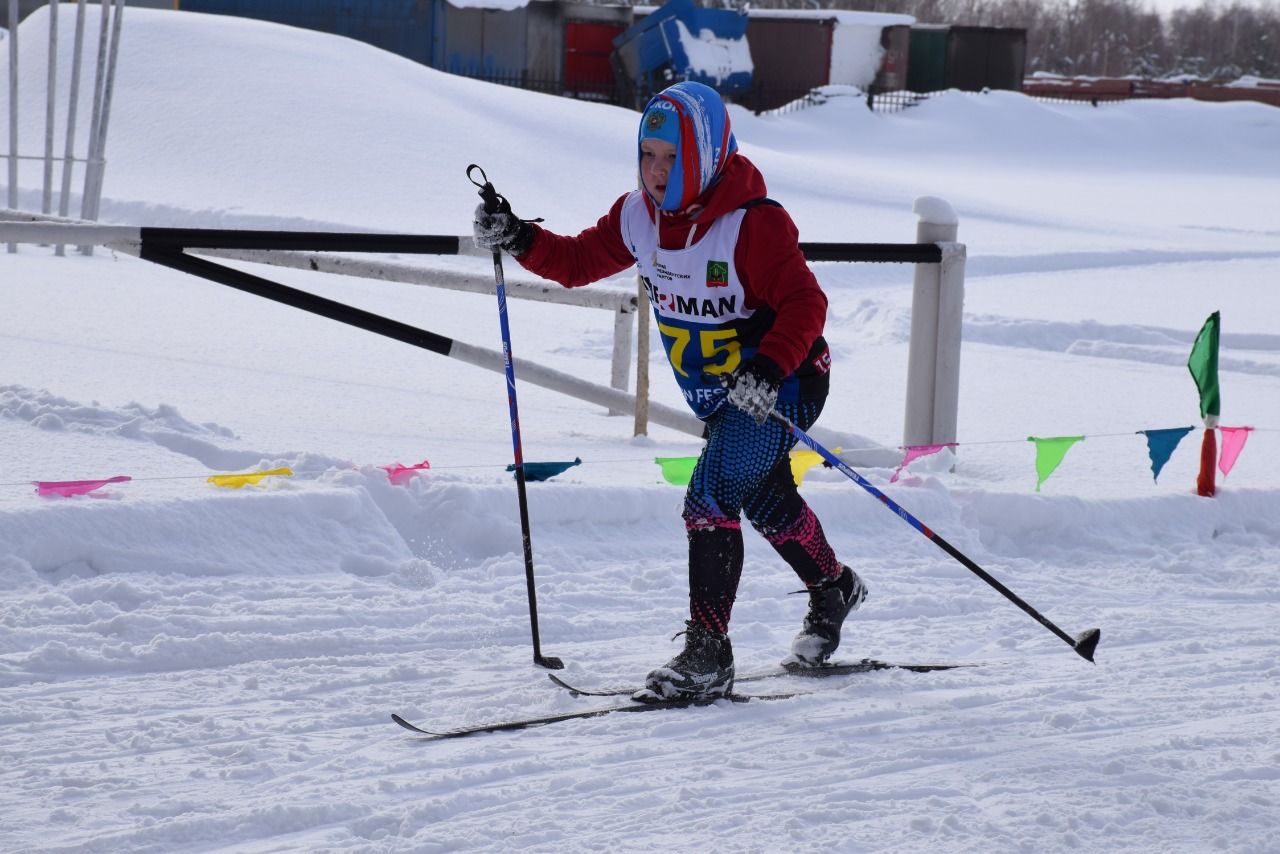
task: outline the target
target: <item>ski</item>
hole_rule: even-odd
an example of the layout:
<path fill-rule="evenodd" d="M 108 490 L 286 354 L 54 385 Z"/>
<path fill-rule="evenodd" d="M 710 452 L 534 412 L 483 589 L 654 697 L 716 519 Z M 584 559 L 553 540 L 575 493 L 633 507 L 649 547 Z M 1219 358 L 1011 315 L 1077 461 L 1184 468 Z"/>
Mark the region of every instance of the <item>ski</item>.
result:
<path fill-rule="evenodd" d="M 969 663 L 914 663 L 892 662 L 874 659 L 863 659 L 856 661 L 829 662 L 816 666 L 809 666 L 794 664 L 785 664 L 753 672 L 737 677 L 735 681 L 755 681 L 786 676 L 795 676 L 811 678 L 820 678 L 886 670 L 904 670 L 914 672 L 927 672 L 976 667 L 980 665 Z"/>
<path fill-rule="evenodd" d="M 734 683 L 755 681 L 790 676 L 821 678 L 887 670 L 906 670 L 914 672 L 925 672 L 973 667 L 978 665 L 955 663 L 900 663 L 869 659 L 857 661 L 831 662 L 816 666 L 782 665 L 737 676 Z M 547 675 L 552 682 L 578 696 L 630 696 L 640 689 L 633 686 L 629 687 L 586 689 L 572 685 L 554 674 Z"/>
<path fill-rule="evenodd" d="M 444 730 L 431 730 L 414 724 L 397 714 L 391 714 L 391 719 L 400 726 L 416 734 L 432 739 L 456 738 L 477 734 L 518 730 L 572 720 L 599 717 L 611 714 L 667 710 L 711 705 L 722 700 L 735 703 L 745 703 L 753 701 L 779 700 L 794 697 L 797 693 L 780 693 L 755 695 L 733 694 L 722 697 L 696 700 L 672 700 L 652 702 L 631 701 L 611 706 L 542 716 L 506 720 Z"/>

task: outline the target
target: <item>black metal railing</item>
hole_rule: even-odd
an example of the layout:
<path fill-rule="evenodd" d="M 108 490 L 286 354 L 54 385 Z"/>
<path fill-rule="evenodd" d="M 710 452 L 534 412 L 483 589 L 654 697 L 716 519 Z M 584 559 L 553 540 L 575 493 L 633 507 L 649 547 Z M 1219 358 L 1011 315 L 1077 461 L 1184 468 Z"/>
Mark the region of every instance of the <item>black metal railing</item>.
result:
<path fill-rule="evenodd" d="M 759 114 L 779 115 L 794 112 L 823 104 L 840 97 L 856 97 L 864 101 L 868 109 L 880 113 L 896 112 L 905 110 L 941 93 L 922 93 L 899 91 L 860 93 L 851 88 L 838 87 L 834 89 L 787 86 L 772 86 L 759 81 L 748 93 L 726 96 L 726 100 Z M 499 85 L 559 96 L 610 104 L 640 110 L 652 93 L 639 90 L 614 78 L 582 79 L 571 81 L 555 78 L 536 76 L 520 70 L 453 68 L 450 73 Z"/>

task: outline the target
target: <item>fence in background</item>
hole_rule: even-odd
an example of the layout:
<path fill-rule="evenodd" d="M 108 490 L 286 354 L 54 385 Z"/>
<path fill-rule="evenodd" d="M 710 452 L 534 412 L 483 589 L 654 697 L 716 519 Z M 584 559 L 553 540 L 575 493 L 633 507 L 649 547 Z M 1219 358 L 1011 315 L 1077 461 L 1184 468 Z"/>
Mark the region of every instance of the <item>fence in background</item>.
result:
<path fill-rule="evenodd" d="M 436 236 L 155 228 L 91 224 L 10 210 L 0 212 L 0 241 L 42 244 L 74 243 L 107 247 L 471 363 L 505 374 L 504 354 L 458 342 L 196 257 L 187 252 L 286 267 L 493 294 L 493 279 L 374 260 L 362 261 L 328 254 L 332 252 L 403 252 L 419 254 L 478 254 L 466 238 Z M 801 243 L 808 260 L 915 263 L 904 445 L 941 444 L 955 441 L 966 247 L 956 242 L 957 222 L 951 207 L 939 198 L 916 199 L 917 244 Z M 648 402 L 648 314 L 639 310 L 638 296 L 618 289 L 569 289 L 509 283 L 509 296 L 612 310 L 615 314 L 611 387 L 605 387 L 528 362 L 519 362 L 519 379 L 606 407 L 612 412 L 635 412 L 635 435 L 646 434 L 648 421 L 701 437 L 704 424 L 687 411 Z M 631 314 L 642 317 L 636 395 L 626 394 L 632 345 Z"/>
<path fill-rule="evenodd" d="M 19 203 L 19 166 L 22 159 L 43 161 L 42 213 L 51 214 L 53 210 L 53 184 L 54 164 L 59 161 L 62 167 L 58 213 L 65 218 L 69 211 L 73 167 L 77 163 L 85 164 L 84 187 L 81 196 L 80 219 L 95 221 L 99 215 L 105 166 L 105 146 L 121 31 L 124 0 L 102 0 L 92 107 L 86 155 L 75 157 L 77 117 L 85 36 L 86 0 L 78 0 L 71 73 L 65 123 L 65 142 L 62 156 L 55 156 L 55 127 L 58 85 L 58 11 L 61 4 L 55 0 L 49 0 L 47 69 L 45 74 L 46 110 L 44 150 L 42 155 L 21 154 L 19 134 L 19 26 L 12 26 L 8 33 L 9 74 L 8 200 L 8 208 L 17 210 Z M 19 0 L 8 0 L 9 21 L 19 21 Z M 16 244 L 9 243 L 8 252 L 17 252 Z M 83 252 L 92 253 L 92 246 L 81 246 Z M 57 245 L 56 254 L 63 255 L 63 245 Z M 33 80 L 35 76 L 29 75 L 24 79 Z"/>
<path fill-rule="evenodd" d="M 1254 85 L 1240 85 L 1214 81 L 1176 80 L 1150 80 L 1134 78 L 1074 78 L 1043 76 L 1036 76 L 1024 80 L 1023 93 L 1041 100 L 1064 102 L 1086 102 L 1096 106 L 1105 103 L 1136 99 L 1189 98 L 1214 102 L 1249 100 L 1280 107 L 1280 81 L 1257 80 Z"/>

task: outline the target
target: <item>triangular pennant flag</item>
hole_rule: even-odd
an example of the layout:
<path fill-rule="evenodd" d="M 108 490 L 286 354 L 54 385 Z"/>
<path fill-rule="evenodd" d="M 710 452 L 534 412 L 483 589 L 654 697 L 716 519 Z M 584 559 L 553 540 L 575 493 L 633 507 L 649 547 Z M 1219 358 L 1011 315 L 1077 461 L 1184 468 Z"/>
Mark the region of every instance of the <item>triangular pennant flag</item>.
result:
<path fill-rule="evenodd" d="M 430 469 L 429 461 L 425 460 L 412 466 L 404 466 L 398 462 L 388 465 L 378 466 L 388 472 L 388 480 L 395 485 L 404 485 L 415 475 L 420 471 Z"/>
<path fill-rule="evenodd" d="M 813 467 L 818 464 L 824 462 L 822 455 L 815 451 L 809 450 L 799 450 L 793 449 L 790 453 L 790 466 L 793 479 L 797 487 L 802 485 L 805 474 Z M 832 454 L 839 454 L 843 449 L 838 447 L 832 450 Z"/>
<path fill-rule="evenodd" d="M 574 466 L 581 464 L 580 458 L 576 458 L 570 462 L 523 462 L 524 473 L 526 481 L 545 481 L 561 473 Z M 515 472 L 515 464 L 508 464 L 506 471 Z"/>
<path fill-rule="evenodd" d="M 249 473 L 221 475 L 212 475 L 206 481 L 220 487 L 238 489 L 246 485 L 256 484 L 265 477 L 274 476 L 293 476 L 292 469 L 285 467 L 275 469 Z"/>
<path fill-rule="evenodd" d="M 1206 427 L 1215 427 L 1220 413 L 1220 392 L 1218 378 L 1218 361 L 1220 330 L 1220 313 L 1215 311 L 1206 321 L 1198 334 L 1188 361 L 1188 367 L 1200 393 L 1200 411 Z"/>
<path fill-rule="evenodd" d="M 1085 436 L 1071 436 L 1043 438 L 1031 436 L 1028 440 L 1036 444 L 1036 468 L 1038 477 L 1036 491 L 1040 491 L 1041 486 L 1061 463 L 1067 452 L 1075 443 L 1084 440 Z"/>
<path fill-rule="evenodd" d="M 1172 453 L 1180 442 L 1195 427 L 1182 427 L 1153 430 L 1142 430 L 1137 432 L 1146 436 L 1148 449 L 1154 481 L 1158 481 L 1159 473 L 1170 458 Z"/>
<path fill-rule="evenodd" d="M 127 482 L 131 480 L 131 476 L 115 476 L 110 478 L 98 480 L 52 481 L 35 481 L 36 493 L 41 496 L 53 496 L 70 497 L 89 493 L 108 484 Z"/>
<path fill-rule="evenodd" d="M 1247 440 L 1249 432 L 1255 428 L 1246 426 L 1247 427 L 1221 427 L 1217 428 L 1222 432 L 1222 443 L 1221 454 L 1218 465 L 1225 479 L 1233 467 Z"/>
<path fill-rule="evenodd" d="M 664 479 L 669 483 L 679 486 L 687 486 L 690 482 L 693 470 L 699 457 L 692 457 L 662 458 L 655 458 L 655 463 L 659 465 Z"/>
<path fill-rule="evenodd" d="M 905 456 L 890 479 L 891 483 L 897 482 L 901 473 L 907 465 L 916 459 L 936 453 L 944 448 L 955 447 L 958 443 L 951 443 L 904 446 Z"/>

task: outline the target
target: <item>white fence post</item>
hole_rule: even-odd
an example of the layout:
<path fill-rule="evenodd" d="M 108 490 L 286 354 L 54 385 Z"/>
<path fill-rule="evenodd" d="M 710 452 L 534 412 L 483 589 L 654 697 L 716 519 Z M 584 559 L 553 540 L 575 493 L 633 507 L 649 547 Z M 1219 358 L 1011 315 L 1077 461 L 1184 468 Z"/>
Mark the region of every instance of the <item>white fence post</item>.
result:
<path fill-rule="evenodd" d="M 626 310 L 630 307 L 620 307 L 614 317 L 613 351 L 611 361 L 611 387 L 626 392 L 629 383 L 630 359 L 632 344 L 632 315 L 638 312 Z M 610 408 L 608 415 L 627 415 L 631 413 Z"/>
<path fill-rule="evenodd" d="M 958 219 L 948 202 L 935 197 L 919 197 L 912 208 L 918 216 L 917 243 L 937 243 L 943 251 L 941 264 L 916 264 L 914 278 L 903 445 L 941 444 L 955 441 L 958 409 L 959 368 L 963 306 L 965 247 L 957 243 Z"/>
<path fill-rule="evenodd" d="M 637 358 L 634 424 L 634 436 L 647 435 L 649 398 L 649 350 L 650 346 L 648 294 L 641 277 L 637 275 L 638 298 L 636 348 Z"/>

